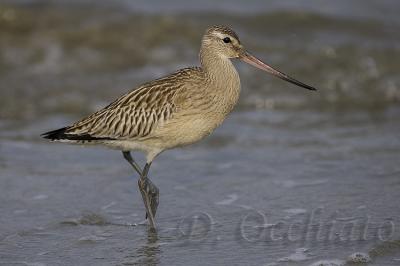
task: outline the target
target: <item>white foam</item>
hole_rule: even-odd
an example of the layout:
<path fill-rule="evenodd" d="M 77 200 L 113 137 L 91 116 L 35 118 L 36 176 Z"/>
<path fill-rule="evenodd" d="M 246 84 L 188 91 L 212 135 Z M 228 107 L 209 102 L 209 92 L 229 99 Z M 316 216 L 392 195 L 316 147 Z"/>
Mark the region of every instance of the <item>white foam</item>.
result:
<path fill-rule="evenodd" d="M 33 262 L 19 261 L 15 261 L 10 263 L 11 264 L 20 264 L 28 266 L 46 266 L 46 264 L 45 263 L 37 262 Z"/>
<path fill-rule="evenodd" d="M 234 205 L 240 207 L 247 210 L 253 210 L 254 208 L 248 205 L 244 205 L 240 204 L 238 205 Z"/>
<path fill-rule="evenodd" d="M 321 260 L 313 263 L 308 266 L 343 266 L 345 265 L 345 261 L 336 259 L 332 259 L 334 260 Z"/>
<path fill-rule="evenodd" d="M 299 248 L 295 250 L 295 253 L 289 255 L 289 256 L 279 259 L 278 258 L 278 262 L 297 262 L 307 260 L 311 258 L 306 254 L 306 253 L 308 249 L 304 248 Z"/>
<path fill-rule="evenodd" d="M 264 266 L 274 266 L 279 265 L 277 263 L 274 262 L 270 263 L 264 264 Z"/>
<path fill-rule="evenodd" d="M 35 196 L 31 199 L 36 200 L 41 200 L 46 199 L 50 196 L 44 194 L 40 194 Z"/>
<path fill-rule="evenodd" d="M 26 262 L 26 265 L 29 266 L 46 266 L 46 264 L 45 263 L 37 262 Z"/>
<path fill-rule="evenodd" d="M 307 213 L 307 210 L 299 208 L 290 208 L 292 209 L 287 209 L 283 210 L 283 211 L 293 215 L 302 214 Z"/>
<path fill-rule="evenodd" d="M 113 201 L 108 204 L 101 207 L 102 210 L 105 210 L 117 204 L 115 203 L 117 202 Z"/>
<path fill-rule="evenodd" d="M 236 201 L 239 198 L 237 194 L 232 194 L 228 195 L 228 198 L 223 200 L 216 203 L 218 205 L 229 205 Z"/>
<path fill-rule="evenodd" d="M 285 188 L 293 188 L 303 186 L 311 186 L 320 185 L 328 182 L 328 180 L 326 179 L 320 179 L 318 180 L 305 181 L 289 180 L 275 180 L 274 183 Z"/>

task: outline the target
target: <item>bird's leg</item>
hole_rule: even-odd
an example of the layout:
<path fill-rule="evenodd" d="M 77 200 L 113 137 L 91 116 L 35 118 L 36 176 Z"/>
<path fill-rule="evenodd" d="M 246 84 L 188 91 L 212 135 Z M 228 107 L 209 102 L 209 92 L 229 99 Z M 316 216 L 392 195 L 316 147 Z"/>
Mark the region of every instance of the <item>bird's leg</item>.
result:
<path fill-rule="evenodd" d="M 146 163 L 145 167 L 143 171 L 142 170 L 132 157 L 130 151 L 123 151 L 123 156 L 130 164 L 139 175 L 140 179 L 138 181 L 139 190 L 140 190 L 146 210 L 146 219 L 149 218 L 151 227 L 155 229 L 155 216 L 156 212 L 159 202 L 159 190 L 152 182 L 148 177 L 148 173 L 151 163 Z"/>
<path fill-rule="evenodd" d="M 142 176 L 142 171 L 140 167 L 134 160 L 132 157 L 130 152 L 128 151 L 124 151 L 122 152 L 124 157 L 134 169 L 139 175 L 140 176 Z"/>
<path fill-rule="evenodd" d="M 143 200 L 146 210 L 146 218 L 149 218 L 151 228 L 155 228 L 155 216 L 156 212 L 159 202 L 159 190 L 151 181 L 148 177 L 148 173 L 151 163 L 150 161 L 150 163 L 146 163 L 146 164 L 143 171 L 141 176 L 138 182 L 139 189 L 142 195 Z"/>

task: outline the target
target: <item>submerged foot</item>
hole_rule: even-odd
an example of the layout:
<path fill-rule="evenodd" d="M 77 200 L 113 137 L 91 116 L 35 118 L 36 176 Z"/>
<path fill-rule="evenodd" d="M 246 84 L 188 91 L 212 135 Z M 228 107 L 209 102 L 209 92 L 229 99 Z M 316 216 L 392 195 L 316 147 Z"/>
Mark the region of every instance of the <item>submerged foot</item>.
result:
<path fill-rule="evenodd" d="M 159 189 L 153 184 L 149 178 L 145 177 L 141 177 L 138 181 L 139 190 L 140 190 L 146 210 L 146 219 L 149 219 L 150 225 L 153 228 L 155 228 L 155 216 L 159 202 Z"/>

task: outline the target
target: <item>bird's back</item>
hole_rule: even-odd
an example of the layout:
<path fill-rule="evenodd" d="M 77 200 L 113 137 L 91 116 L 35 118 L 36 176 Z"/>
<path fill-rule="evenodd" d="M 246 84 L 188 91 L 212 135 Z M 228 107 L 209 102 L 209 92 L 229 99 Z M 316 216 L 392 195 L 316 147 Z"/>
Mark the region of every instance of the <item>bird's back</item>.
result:
<path fill-rule="evenodd" d="M 110 104 L 102 109 L 71 125 L 60 129 L 44 133 L 43 137 L 51 140 L 82 143 L 90 142 L 114 140 L 138 140 L 151 137 L 155 130 L 164 124 L 173 117 L 176 113 L 185 108 L 188 103 L 191 102 L 189 98 L 195 96 L 190 91 L 196 91 L 203 81 L 203 74 L 200 68 L 194 67 L 192 68 L 185 68 L 165 77 L 146 83 L 120 97 Z"/>

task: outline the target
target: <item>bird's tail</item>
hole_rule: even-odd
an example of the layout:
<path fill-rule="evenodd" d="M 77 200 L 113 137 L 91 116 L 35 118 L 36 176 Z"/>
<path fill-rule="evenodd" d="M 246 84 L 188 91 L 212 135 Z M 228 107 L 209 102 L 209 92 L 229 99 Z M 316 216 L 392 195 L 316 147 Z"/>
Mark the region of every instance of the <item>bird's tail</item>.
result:
<path fill-rule="evenodd" d="M 55 140 L 69 139 L 69 136 L 65 133 L 67 129 L 67 127 L 63 127 L 65 128 L 59 128 L 61 129 L 54 130 L 41 134 L 41 138 L 42 137 L 46 139 Z"/>
<path fill-rule="evenodd" d="M 113 140 L 112 138 L 102 137 L 96 137 L 91 135 L 87 133 L 79 134 L 70 133 L 67 131 L 71 128 L 65 127 L 59 129 L 51 131 L 41 134 L 42 138 L 49 139 L 53 141 L 61 141 L 72 142 L 83 141 L 104 140 Z"/>

